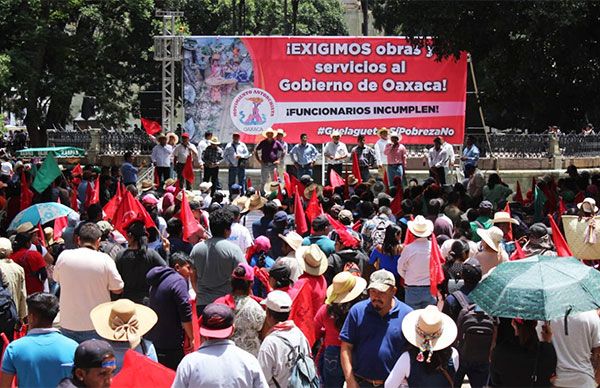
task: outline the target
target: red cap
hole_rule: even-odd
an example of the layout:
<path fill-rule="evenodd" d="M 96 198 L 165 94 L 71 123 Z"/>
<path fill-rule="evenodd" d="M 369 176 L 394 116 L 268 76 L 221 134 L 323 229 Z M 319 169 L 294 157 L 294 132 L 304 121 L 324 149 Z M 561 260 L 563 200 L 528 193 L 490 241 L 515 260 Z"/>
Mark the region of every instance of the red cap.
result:
<path fill-rule="evenodd" d="M 189 140 L 190 136 L 188 133 L 183 133 L 181 136 L 183 138 L 188 138 Z"/>

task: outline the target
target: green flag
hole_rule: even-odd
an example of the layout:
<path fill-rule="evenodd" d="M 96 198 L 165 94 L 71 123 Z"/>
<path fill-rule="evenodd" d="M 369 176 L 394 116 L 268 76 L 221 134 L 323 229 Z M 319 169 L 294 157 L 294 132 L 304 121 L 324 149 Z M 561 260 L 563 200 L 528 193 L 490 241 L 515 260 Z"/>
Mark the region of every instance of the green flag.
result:
<path fill-rule="evenodd" d="M 534 194 L 534 222 L 541 222 L 545 218 L 544 214 L 544 207 L 546 203 L 547 199 L 545 195 L 539 187 L 536 184 Z"/>
<path fill-rule="evenodd" d="M 40 168 L 37 172 L 32 186 L 38 193 L 42 193 L 55 179 L 61 175 L 61 172 L 56 161 L 52 155 L 53 154 L 48 154 L 44 162 Z"/>

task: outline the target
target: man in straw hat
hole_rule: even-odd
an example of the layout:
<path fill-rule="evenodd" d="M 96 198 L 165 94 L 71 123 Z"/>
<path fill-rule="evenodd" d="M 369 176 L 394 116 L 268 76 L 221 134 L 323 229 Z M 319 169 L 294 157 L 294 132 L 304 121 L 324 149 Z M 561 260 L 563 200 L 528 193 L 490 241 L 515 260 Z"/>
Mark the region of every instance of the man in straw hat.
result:
<path fill-rule="evenodd" d="M 275 139 L 275 132 L 272 128 L 268 128 L 261 134 L 266 138 L 257 144 L 254 150 L 253 155 L 259 162 L 261 166 L 261 184 L 257 187 L 262 187 L 267 183 L 273 180 L 274 170 L 280 163 L 280 155 L 284 152 L 283 145 Z M 260 156 L 258 155 L 260 150 Z"/>
<path fill-rule="evenodd" d="M 389 143 L 385 146 L 384 153 L 387 158 L 388 163 L 387 168 L 388 181 L 391 185 L 393 183 L 396 176 L 403 177 L 406 166 L 408 153 L 404 145 L 400 143 L 402 136 L 393 130 L 390 134 L 391 143 Z"/>
<path fill-rule="evenodd" d="M 508 261 L 508 255 L 502 247 L 502 242 L 504 234 L 500 228 L 494 226 L 488 229 L 477 229 L 477 233 L 481 239 L 481 250 L 472 258 L 479 262 L 481 266 L 483 276 L 485 276 L 489 271 L 500 263 Z"/>
<path fill-rule="evenodd" d="M 383 177 L 385 171 L 387 171 L 387 163 L 388 165 L 387 157 L 384 152 L 386 145 L 390 142 L 388 137 L 389 131 L 386 127 L 382 127 L 377 130 L 377 134 L 379 138 L 374 146 L 375 153 L 377 161 L 377 165 L 379 172 L 379 176 Z"/>
<path fill-rule="evenodd" d="M 267 387 L 268 383 L 256 358 L 251 354 L 241 349 L 230 339 L 234 331 L 234 314 L 230 307 L 223 304 L 212 303 L 207 306 L 202 314 L 200 321 L 200 335 L 203 343 L 197 351 L 189 354 L 184 358 L 177 369 L 177 373 L 172 386 L 176 388 L 210 387 L 219 386 L 236 388 L 249 387 Z"/>
<path fill-rule="evenodd" d="M 29 332 L 26 336 L 10 343 L 4 352 L 2 363 L 2 374 L 0 381 L 0 387 L 11 387 L 15 377 L 17 378 L 19 387 L 55 387 L 65 378 L 69 377 L 71 371 L 64 365 L 72 365 L 77 343 L 61 334 L 59 330 L 53 327 L 53 322 L 58 314 L 59 308 L 58 299 L 54 295 L 42 293 L 34 293 L 27 298 Z"/>
<path fill-rule="evenodd" d="M 243 193 L 247 190 L 246 183 L 246 166 L 247 160 L 250 156 L 250 154 L 245 143 L 241 142 L 239 133 L 236 132 L 232 134 L 232 141 L 226 145 L 223 156 L 229 166 L 228 183 L 230 190 L 232 186 L 237 183 L 242 188 L 241 192 Z"/>
<path fill-rule="evenodd" d="M 308 135 L 304 133 L 300 135 L 300 143 L 296 144 L 290 151 L 290 156 L 296 168 L 296 175 L 299 180 L 304 175 L 313 176 L 313 166 L 319 156 L 319 152 L 313 144 L 308 143 Z"/>
<path fill-rule="evenodd" d="M 189 190 L 192 188 L 190 182 L 186 181 L 183 176 L 183 170 L 185 166 L 186 161 L 191 152 L 193 160 L 199 159 L 199 155 L 196 146 L 190 142 L 190 135 L 187 133 L 183 133 L 181 136 L 181 143 L 174 148 L 173 152 L 173 156 L 175 164 L 175 171 L 181 186 L 185 181 L 185 188 Z"/>
<path fill-rule="evenodd" d="M 157 138 L 159 143 L 153 147 L 151 155 L 151 159 L 156 169 L 159 180 L 159 185 L 162 186 L 165 181 L 170 178 L 172 159 L 173 150 L 173 146 L 167 144 L 167 136 L 164 134 L 159 134 Z"/>
<path fill-rule="evenodd" d="M 276 263 L 283 264 L 290 268 L 290 279 L 294 282 L 296 282 L 304 272 L 304 268 L 302 268 L 297 258 L 296 252 L 302 247 L 302 237 L 294 231 L 291 231 L 286 234 L 279 234 L 277 239 L 284 242 L 281 245 L 281 256 L 277 257 Z"/>
<path fill-rule="evenodd" d="M 379 270 L 372 273 L 368 287 L 369 299 L 355 304 L 350 310 L 340 333 L 341 345 L 341 362 L 346 382 L 348 387 L 367 386 L 382 386 L 407 343 L 401 331 L 402 323 L 411 308 L 395 298 L 396 288 L 395 277 L 391 272 L 384 270 Z"/>
<path fill-rule="evenodd" d="M 504 237 L 501 244 L 504 250 L 510 255 L 515 249 L 515 245 L 513 241 L 507 241 L 507 237 L 510 231 L 514 228 L 513 225 L 519 225 L 519 221 L 516 219 L 511 217 L 509 213 L 502 211 L 495 213 L 492 221 L 493 225 L 501 229 L 504 234 Z M 514 233 L 513 238 L 514 240 Z"/>
<path fill-rule="evenodd" d="M 327 184 L 330 184 L 329 180 L 330 172 L 333 168 L 339 175 L 343 175 L 343 162 L 347 159 L 349 155 L 346 144 L 340 141 L 341 135 L 342 134 L 336 130 L 331 133 L 331 139 L 333 140 L 327 143 L 323 150 L 326 159 L 327 165 Z"/>
<path fill-rule="evenodd" d="M 310 287 L 312 300 L 312 310 L 309 315 L 313 318 L 325 299 L 327 290 L 327 282 L 324 275 L 328 267 L 328 258 L 316 244 L 312 244 L 309 246 L 303 246 L 296 250 L 296 258 L 303 273 L 300 277 L 301 281 L 305 282 L 305 286 Z"/>
<path fill-rule="evenodd" d="M 399 274 L 405 281 L 405 302 L 414 309 L 423 308 L 436 302 L 430 291 L 430 277 L 429 264 L 431 252 L 431 244 L 430 237 L 433 232 L 434 226 L 432 222 L 419 214 L 413 221 L 407 221 L 408 233 L 412 233 L 415 237 L 415 241 L 406 246 L 402 252 L 397 264 Z"/>
<path fill-rule="evenodd" d="M 223 159 L 223 151 L 220 146 L 220 142 L 216 136 L 212 136 L 207 147 L 202 154 L 202 159 L 204 163 L 204 173 L 203 182 L 212 182 L 211 195 L 214 195 L 215 191 L 220 187 L 218 176 L 219 172 L 219 165 Z"/>

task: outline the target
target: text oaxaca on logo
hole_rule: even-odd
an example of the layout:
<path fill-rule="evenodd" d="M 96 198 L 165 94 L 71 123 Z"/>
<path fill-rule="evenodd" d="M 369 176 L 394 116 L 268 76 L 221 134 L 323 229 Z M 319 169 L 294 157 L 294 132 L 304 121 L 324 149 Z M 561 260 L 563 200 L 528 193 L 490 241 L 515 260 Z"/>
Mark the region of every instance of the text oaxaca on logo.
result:
<path fill-rule="evenodd" d="M 275 119 L 276 113 L 276 107 L 274 98 L 269 93 L 262 89 L 256 88 L 251 88 L 243 91 L 236 95 L 231 104 L 230 113 L 233 124 L 242 132 L 248 134 L 259 134 L 272 125 Z"/>

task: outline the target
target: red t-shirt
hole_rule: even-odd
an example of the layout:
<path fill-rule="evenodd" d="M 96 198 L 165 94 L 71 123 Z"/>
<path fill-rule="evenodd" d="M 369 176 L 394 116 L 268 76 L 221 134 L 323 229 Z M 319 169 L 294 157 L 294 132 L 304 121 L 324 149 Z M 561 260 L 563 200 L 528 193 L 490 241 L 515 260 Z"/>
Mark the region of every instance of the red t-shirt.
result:
<path fill-rule="evenodd" d="M 323 341 L 322 348 L 329 346 L 341 346 L 341 342 L 339 338 L 340 333 L 335 326 L 334 319 L 327 314 L 327 305 L 323 304 L 319 309 L 315 317 L 314 323 L 316 338 L 324 337 Z"/>
<path fill-rule="evenodd" d="M 35 273 L 46 266 L 45 260 L 39 252 L 23 248 L 10 255 L 10 258 L 15 262 L 24 268 L 27 294 L 30 295 L 36 292 L 43 292 L 43 283 Z"/>

